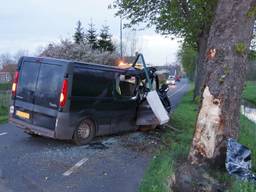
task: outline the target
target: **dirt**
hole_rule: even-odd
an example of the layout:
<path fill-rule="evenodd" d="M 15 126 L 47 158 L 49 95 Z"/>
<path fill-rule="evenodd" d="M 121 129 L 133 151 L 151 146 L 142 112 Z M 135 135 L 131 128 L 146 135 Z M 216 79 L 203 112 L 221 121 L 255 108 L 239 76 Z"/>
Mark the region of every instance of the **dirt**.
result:
<path fill-rule="evenodd" d="M 176 175 L 171 178 L 171 188 L 176 192 L 185 192 L 183 191 L 190 192 L 220 192 L 225 191 L 225 187 L 221 184 L 214 178 L 208 173 L 208 169 L 207 167 L 191 165 L 190 163 L 186 162 L 178 166 L 175 174 Z"/>
<path fill-rule="evenodd" d="M 159 145 L 161 144 L 160 139 L 160 135 L 159 130 L 152 130 L 154 131 L 138 132 L 126 135 L 121 137 L 121 145 L 134 151 L 142 153 L 151 154 L 156 150 L 159 149 Z"/>

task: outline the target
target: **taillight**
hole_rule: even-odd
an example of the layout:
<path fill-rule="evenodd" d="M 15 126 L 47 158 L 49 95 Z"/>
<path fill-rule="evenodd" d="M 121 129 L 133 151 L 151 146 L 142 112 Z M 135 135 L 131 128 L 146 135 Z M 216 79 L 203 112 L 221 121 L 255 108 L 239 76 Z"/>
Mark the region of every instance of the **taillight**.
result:
<path fill-rule="evenodd" d="M 68 80 L 66 79 L 64 79 L 62 85 L 61 93 L 60 96 L 60 100 L 59 105 L 60 107 L 64 107 L 66 103 L 67 99 L 68 89 Z"/>
<path fill-rule="evenodd" d="M 13 82 L 12 87 L 12 96 L 16 96 L 17 85 L 18 83 L 19 73 L 17 70 L 15 73 Z"/>

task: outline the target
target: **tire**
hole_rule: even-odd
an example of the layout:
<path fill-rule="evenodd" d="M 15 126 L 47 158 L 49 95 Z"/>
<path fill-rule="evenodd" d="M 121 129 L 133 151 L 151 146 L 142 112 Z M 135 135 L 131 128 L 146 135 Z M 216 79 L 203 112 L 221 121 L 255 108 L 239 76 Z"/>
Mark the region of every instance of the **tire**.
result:
<path fill-rule="evenodd" d="M 93 121 L 91 119 L 87 118 L 83 120 L 82 120 L 79 125 L 74 132 L 73 138 L 73 142 L 77 145 L 83 145 L 87 144 L 94 138 L 96 131 L 95 125 Z"/>

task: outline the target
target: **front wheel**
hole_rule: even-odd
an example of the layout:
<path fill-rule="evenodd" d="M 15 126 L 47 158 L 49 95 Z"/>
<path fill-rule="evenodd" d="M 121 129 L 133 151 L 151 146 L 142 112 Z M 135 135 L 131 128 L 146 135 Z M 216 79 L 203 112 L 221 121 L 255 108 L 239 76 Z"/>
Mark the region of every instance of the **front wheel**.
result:
<path fill-rule="evenodd" d="M 95 125 L 93 121 L 91 119 L 87 118 L 83 120 L 82 120 L 79 125 L 74 132 L 73 139 L 74 143 L 78 145 L 83 145 L 87 144 L 94 138 L 96 130 L 95 129 Z"/>

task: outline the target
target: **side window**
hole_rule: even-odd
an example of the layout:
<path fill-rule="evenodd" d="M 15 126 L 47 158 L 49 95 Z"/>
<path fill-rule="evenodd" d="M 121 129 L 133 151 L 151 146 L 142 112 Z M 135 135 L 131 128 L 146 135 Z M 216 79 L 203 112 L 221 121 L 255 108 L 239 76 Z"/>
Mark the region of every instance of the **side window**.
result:
<path fill-rule="evenodd" d="M 136 96 L 136 94 L 137 80 L 135 76 L 128 76 L 117 74 L 116 75 L 116 82 L 115 89 L 117 94 L 121 96 L 127 97 L 131 97 Z"/>
<path fill-rule="evenodd" d="M 97 70 L 93 70 L 87 69 L 83 70 L 76 69 L 73 80 L 72 91 L 72 96 L 76 96 L 97 97 L 112 97 L 114 73 L 110 72 L 103 71 Z"/>

